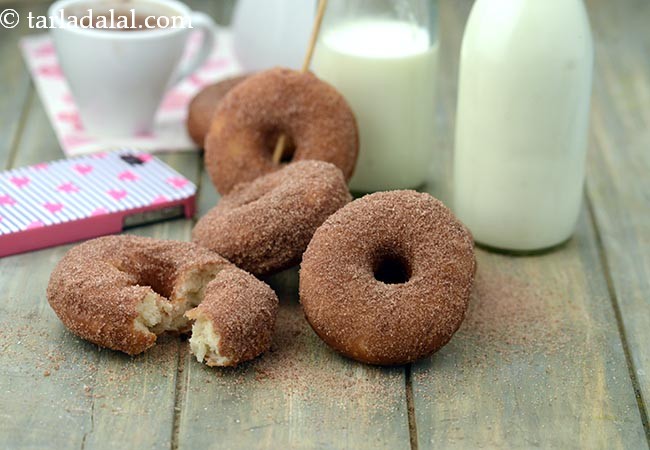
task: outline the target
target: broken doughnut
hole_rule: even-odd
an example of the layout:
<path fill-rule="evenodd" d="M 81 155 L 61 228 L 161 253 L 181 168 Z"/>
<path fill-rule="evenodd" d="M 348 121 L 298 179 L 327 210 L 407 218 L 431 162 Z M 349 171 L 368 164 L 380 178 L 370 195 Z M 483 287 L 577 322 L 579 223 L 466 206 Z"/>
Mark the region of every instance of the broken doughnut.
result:
<path fill-rule="evenodd" d="M 210 303 L 210 295 L 226 299 L 230 294 L 230 286 L 217 282 L 218 286 L 212 287 L 211 282 L 223 271 L 237 271 L 239 281 L 243 280 L 250 289 L 250 303 L 257 301 L 254 297 L 264 291 L 264 304 L 277 303 L 277 297 L 270 297 L 267 286 L 256 278 L 235 267 L 219 255 L 188 242 L 167 241 L 128 235 L 97 238 L 83 243 L 69 250 L 52 272 L 47 290 L 49 304 L 66 327 L 76 335 L 95 344 L 132 355 L 139 354 L 154 345 L 159 334 L 166 332 L 186 333 L 192 325 L 190 319 L 184 315 L 188 310 L 197 306 L 205 299 Z M 226 330 L 236 327 L 255 327 L 255 333 L 272 333 L 274 318 L 266 317 L 269 307 L 263 313 L 251 309 L 249 318 L 242 313 L 235 315 L 221 314 L 219 328 Z M 244 349 L 241 355 L 230 353 L 218 360 L 224 365 L 230 365 L 257 356 L 268 348 L 271 343 L 261 339 L 255 348 L 246 348 L 238 342 L 230 343 L 232 333 L 222 336 L 221 348 Z M 246 295 L 240 288 L 241 283 L 232 289 L 238 299 Z M 263 321 L 254 320 L 261 315 L 265 316 Z"/>
<path fill-rule="evenodd" d="M 205 362 L 209 366 L 233 366 L 256 357 L 270 347 L 278 306 L 277 296 L 271 288 L 245 272 L 234 267 L 222 270 L 207 286 L 204 300 L 199 306 L 187 312 L 186 317 L 194 321 L 190 343 L 191 350 L 199 362 Z"/>

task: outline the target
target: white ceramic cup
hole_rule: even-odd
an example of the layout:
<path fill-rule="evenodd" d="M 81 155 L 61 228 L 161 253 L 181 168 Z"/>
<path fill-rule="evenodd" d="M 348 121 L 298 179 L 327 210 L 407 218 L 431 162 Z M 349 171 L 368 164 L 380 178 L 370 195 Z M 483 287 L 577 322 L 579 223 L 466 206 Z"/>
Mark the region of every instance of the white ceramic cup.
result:
<path fill-rule="evenodd" d="M 144 134 L 151 131 L 157 109 L 167 89 L 200 67 L 210 54 L 214 44 L 215 23 L 207 14 L 191 11 L 185 4 L 172 0 L 60 0 L 51 5 L 48 12 L 55 26 L 51 31 L 60 64 L 80 112 L 81 119 L 89 134 L 101 137 L 126 137 Z M 122 11 L 134 8 L 138 14 L 174 17 L 183 17 L 176 22 L 183 25 L 173 28 L 159 28 L 140 31 L 101 30 L 78 27 L 64 19 L 76 12 L 83 12 L 92 7 L 93 11 L 102 11 L 113 7 Z M 188 61 L 179 66 L 191 29 L 199 29 L 203 34 L 202 46 L 199 51 Z"/>

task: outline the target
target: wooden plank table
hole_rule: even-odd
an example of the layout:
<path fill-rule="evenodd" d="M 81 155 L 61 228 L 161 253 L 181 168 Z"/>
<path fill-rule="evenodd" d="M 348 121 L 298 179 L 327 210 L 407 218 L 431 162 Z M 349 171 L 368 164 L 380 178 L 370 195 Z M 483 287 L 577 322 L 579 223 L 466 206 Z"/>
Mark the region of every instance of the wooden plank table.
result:
<path fill-rule="evenodd" d="M 281 297 L 281 310 L 272 352 L 237 369 L 214 370 L 194 362 L 186 341 L 168 337 L 147 353 L 133 358 L 90 345 L 67 332 L 47 304 L 45 290 L 50 271 L 70 245 L 0 259 L 0 448 L 478 448 L 647 448 L 650 437 L 647 406 L 650 401 L 650 46 L 650 3 L 645 0 L 586 0 L 597 47 L 586 199 L 575 237 L 560 249 L 544 255 L 514 257 L 477 250 L 479 266 L 470 312 L 462 328 L 448 346 L 428 360 L 396 369 L 371 367 L 342 358 L 325 346 L 304 322 L 297 299 L 298 270 L 292 269 L 267 280 Z M 16 41 L 31 31 L 23 24 L 12 30 L 0 29 L 0 168 L 11 168 L 63 156 L 20 57 Z M 445 201 L 449 199 L 458 56 L 464 24 L 471 7 L 470 0 L 440 0 L 441 55 L 435 167 L 429 192 Z M 164 159 L 200 186 L 200 215 L 218 200 L 196 153 L 166 155 Z M 193 220 L 179 220 L 136 229 L 135 234 L 188 241 Z M 232 2 L 190 1 L 190 5 L 228 23 Z M 0 7 L 43 15 L 47 3 L 1 0 Z"/>

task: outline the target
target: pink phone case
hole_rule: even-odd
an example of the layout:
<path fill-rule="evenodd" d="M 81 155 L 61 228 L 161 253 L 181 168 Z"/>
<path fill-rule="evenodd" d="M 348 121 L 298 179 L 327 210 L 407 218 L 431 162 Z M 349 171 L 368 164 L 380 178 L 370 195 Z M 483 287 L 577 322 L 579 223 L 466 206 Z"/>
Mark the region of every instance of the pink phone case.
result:
<path fill-rule="evenodd" d="M 144 224 L 175 217 L 192 217 L 194 213 L 196 189 L 194 184 L 158 159 L 146 153 L 126 149 L 113 152 L 100 153 L 0 172 L 0 257 L 62 244 L 120 232 L 126 227 Z"/>

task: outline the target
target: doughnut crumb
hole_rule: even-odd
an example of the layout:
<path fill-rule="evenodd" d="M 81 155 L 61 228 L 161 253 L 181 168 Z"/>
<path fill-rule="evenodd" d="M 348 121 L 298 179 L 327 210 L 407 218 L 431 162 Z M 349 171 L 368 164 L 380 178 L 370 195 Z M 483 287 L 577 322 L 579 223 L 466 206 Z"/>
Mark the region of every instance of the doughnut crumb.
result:
<path fill-rule="evenodd" d="M 193 314 L 187 315 L 195 320 L 192 330 L 191 337 L 189 341 L 191 351 L 195 356 L 198 362 L 204 363 L 209 366 L 227 366 L 232 365 L 232 360 L 220 354 L 221 335 L 215 331 L 212 323 L 207 315 L 199 310 L 195 310 Z"/>
<path fill-rule="evenodd" d="M 138 314 L 134 320 L 134 330 L 141 333 L 158 335 L 164 331 L 165 327 L 164 325 L 161 327 L 166 316 L 171 313 L 171 305 L 162 297 L 154 292 L 147 293 L 136 309 Z"/>

